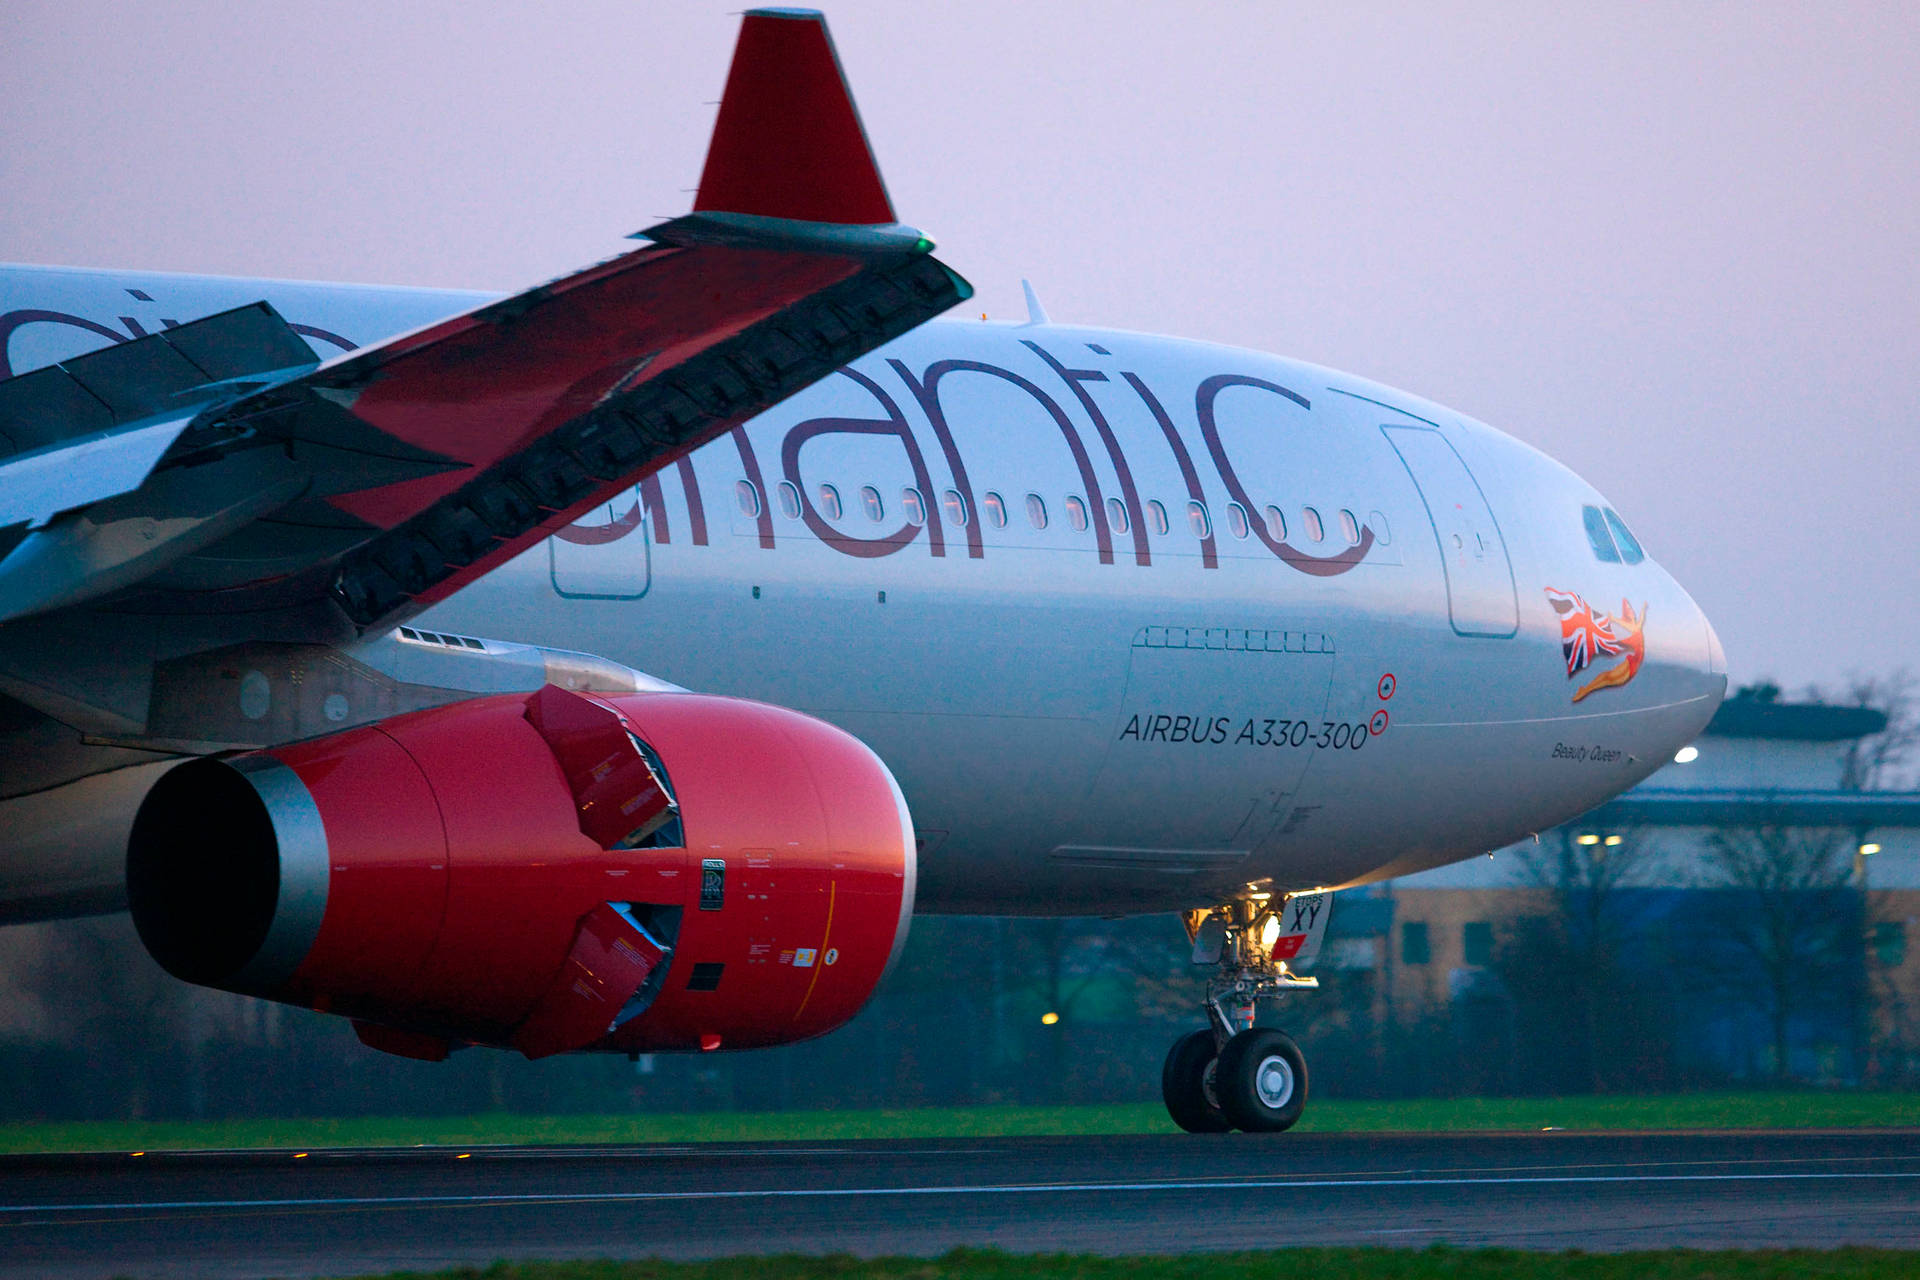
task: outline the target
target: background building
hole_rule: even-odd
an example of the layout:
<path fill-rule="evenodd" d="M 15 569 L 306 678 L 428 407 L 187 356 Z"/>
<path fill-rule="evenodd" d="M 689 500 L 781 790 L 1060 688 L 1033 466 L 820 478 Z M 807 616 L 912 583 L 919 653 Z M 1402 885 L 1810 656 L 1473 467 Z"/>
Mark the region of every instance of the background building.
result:
<path fill-rule="evenodd" d="M 1777 689 L 1742 689 L 1726 702 L 1698 741 L 1638 787 L 1572 823 L 1488 856 L 1384 883 L 1336 911 L 1333 927 L 1348 937 L 1327 957 L 1330 966 L 1370 969 L 1377 994 L 1372 1016 L 1389 1023 L 1417 1022 L 1445 1009 L 1453 1026 L 1471 1025 L 1510 1057 L 1528 1055 L 1515 1040 L 1528 1026 L 1564 1046 L 1546 1073 L 1569 1087 L 1624 1087 L 1634 1080 L 1790 1077 L 1830 1083 L 1910 1077 L 1914 1074 L 1920 959 L 1907 945 L 1920 913 L 1920 791 L 1870 791 L 1889 715 L 1877 709 L 1779 701 Z"/>

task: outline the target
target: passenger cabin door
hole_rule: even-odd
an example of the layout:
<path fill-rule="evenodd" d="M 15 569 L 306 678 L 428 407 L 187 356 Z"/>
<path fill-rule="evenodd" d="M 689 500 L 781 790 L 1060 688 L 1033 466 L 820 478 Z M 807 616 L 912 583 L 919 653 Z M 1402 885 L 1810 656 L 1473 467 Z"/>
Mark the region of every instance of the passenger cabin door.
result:
<path fill-rule="evenodd" d="M 1501 533 L 1482 490 L 1452 445 L 1436 429 L 1385 425 L 1381 428 L 1400 456 L 1425 503 L 1443 562 L 1452 628 L 1459 636 L 1505 638 L 1517 633 L 1518 611 L 1511 565 Z"/>

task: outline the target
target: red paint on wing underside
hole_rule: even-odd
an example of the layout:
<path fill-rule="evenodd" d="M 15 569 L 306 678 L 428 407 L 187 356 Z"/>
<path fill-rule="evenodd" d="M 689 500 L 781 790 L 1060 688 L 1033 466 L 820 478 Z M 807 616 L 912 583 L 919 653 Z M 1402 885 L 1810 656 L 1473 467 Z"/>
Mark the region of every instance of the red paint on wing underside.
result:
<path fill-rule="evenodd" d="M 702 176 L 695 209 L 844 224 L 892 223 L 896 218 L 821 16 L 753 14 L 745 17 Z"/>
<path fill-rule="evenodd" d="M 333 497 L 334 506 L 382 528 L 392 528 L 473 480 L 475 473 L 510 457 L 560 425 L 590 410 L 615 388 L 626 390 L 670 371 L 695 354 L 802 299 L 854 274 L 859 264 L 844 258 L 704 246 L 696 249 L 644 248 L 549 286 L 545 297 L 516 318 L 500 321 L 469 314 L 433 327 L 384 352 L 371 381 L 351 404 L 356 416 L 408 443 L 471 464 L 464 469 Z"/>

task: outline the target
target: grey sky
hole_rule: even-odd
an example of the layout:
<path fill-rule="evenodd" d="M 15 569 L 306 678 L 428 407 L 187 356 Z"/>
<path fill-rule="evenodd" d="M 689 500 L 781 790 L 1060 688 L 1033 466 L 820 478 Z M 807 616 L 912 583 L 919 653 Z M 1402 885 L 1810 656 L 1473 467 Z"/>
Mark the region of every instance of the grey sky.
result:
<path fill-rule="evenodd" d="M 1017 315 L 1020 276 L 1031 275 L 1053 317 L 1232 342 L 1346 368 L 1442 401 L 1538 445 L 1597 483 L 1717 622 L 1737 680 L 1836 681 L 1843 673 L 1920 666 L 1920 524 L 1913 513 L 1920 331 L 1920 8 L 1911 4 L 1550 6 L 914 4 L 847 0 L 827 12 L 896 203 L 981 290 L 972 311 Z M 738 23 L 721 4 L 139 4 L 31 0 L 10 5 L 0 46 L 0 260 L 498 288 L 531 283 L 618 251 L 621 235 L 687 207 Z"/>

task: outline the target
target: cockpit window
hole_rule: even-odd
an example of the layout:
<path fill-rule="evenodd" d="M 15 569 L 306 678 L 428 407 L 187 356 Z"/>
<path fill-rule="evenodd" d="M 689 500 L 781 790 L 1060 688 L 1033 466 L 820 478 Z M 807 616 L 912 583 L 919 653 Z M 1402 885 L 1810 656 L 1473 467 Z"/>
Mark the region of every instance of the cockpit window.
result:
<path fill-rule="evenodd" d="M 1584 505 L 1582 511 L 1585 529 L 1596 558 L 1606 563 L 1620 563 L 1621 556 L 1608 529 L 1607 522 L 1600 509 L 1592 505 Z"/>
<path fill-rule="evenodd" d="M 1605 519 L 1624 562 L 1630 565 L 1640 563 L 1645 557 L 1644 550 L 1622 519 L 1613 509 L 1607 508 L 1604 512 Z"/>

